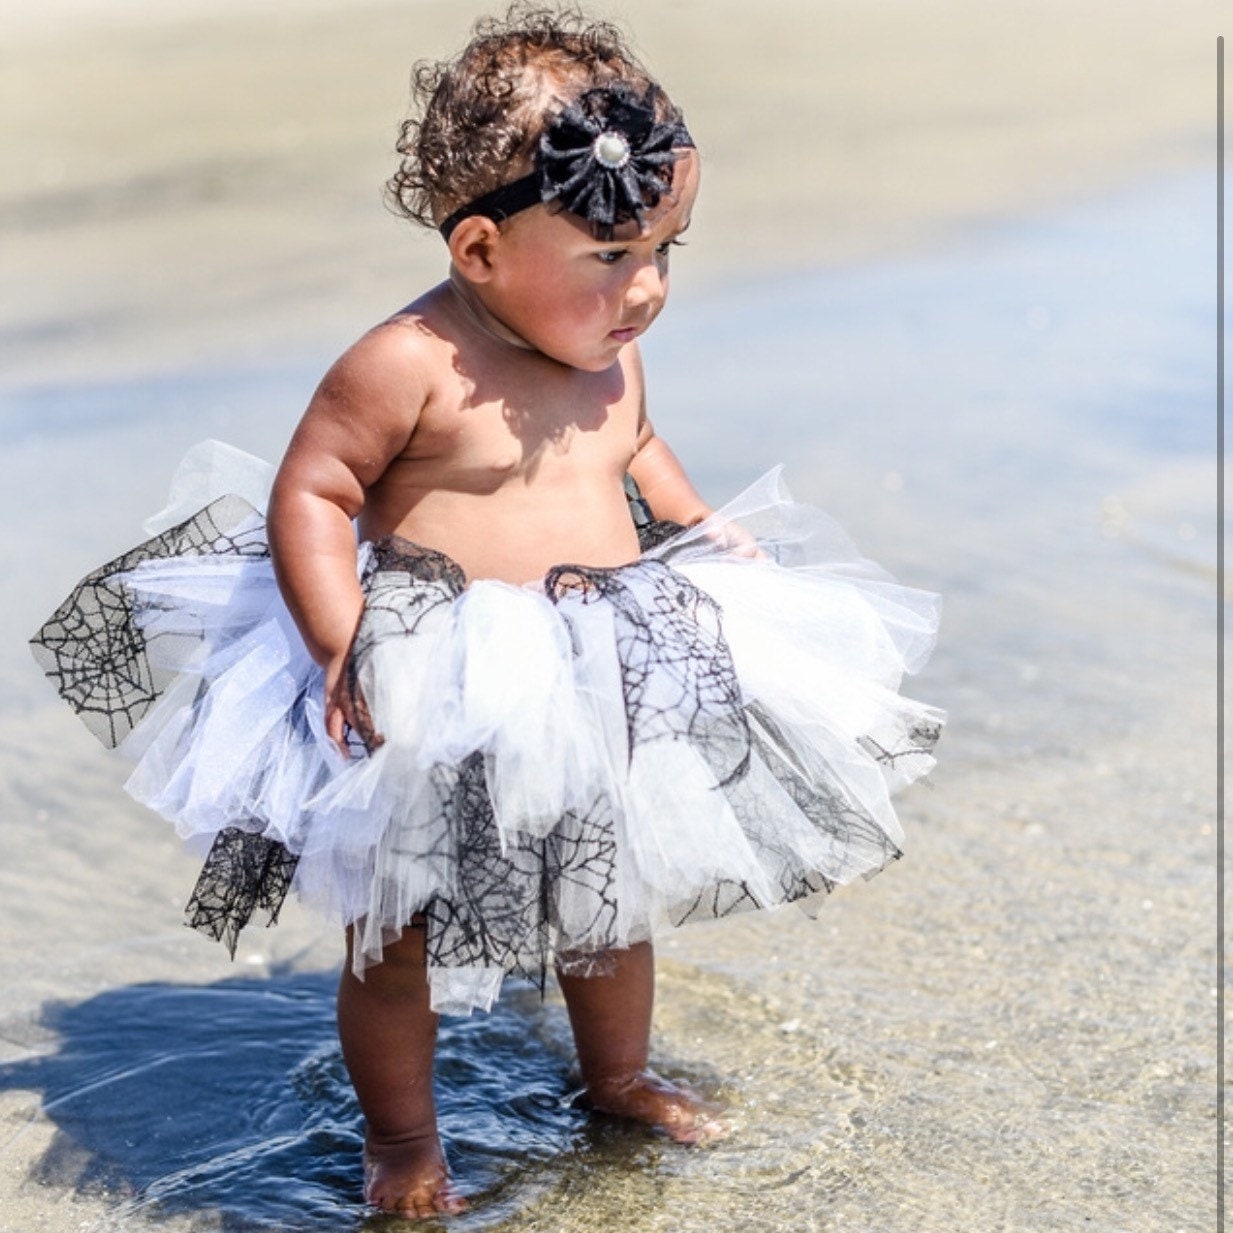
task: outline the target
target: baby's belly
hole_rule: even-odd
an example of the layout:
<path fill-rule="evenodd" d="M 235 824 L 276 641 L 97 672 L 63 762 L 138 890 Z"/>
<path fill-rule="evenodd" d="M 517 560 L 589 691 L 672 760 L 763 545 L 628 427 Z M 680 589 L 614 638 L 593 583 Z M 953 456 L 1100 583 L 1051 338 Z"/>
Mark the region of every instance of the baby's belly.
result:
<path fill-rule="evenodd" d="M 401 518 L 379 517 L 380 510 L 367 510 L 360 529 L 366 540 L 393 534 L 446 554 L 462 568 L 468 579 L 493 578 L 516 584 L 537 580 L 555 565 L 572 564 L 608 567 L 624 564 L 638 557 L 638 540 L 623 490 L 619 484 L 580 491 L 539 492 L 533 487 L 513 486 L 482 495 L 435 490 L 423 494 Z"/>

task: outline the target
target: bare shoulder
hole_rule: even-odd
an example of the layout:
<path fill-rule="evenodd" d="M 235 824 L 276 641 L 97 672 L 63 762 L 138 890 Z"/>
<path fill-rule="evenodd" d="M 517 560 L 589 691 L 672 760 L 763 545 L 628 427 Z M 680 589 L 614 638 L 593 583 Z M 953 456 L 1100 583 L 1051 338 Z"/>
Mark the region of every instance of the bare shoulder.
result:
<path fill-rule="evenodd" d="M 338 461 L 366 487 L 380 476 L 393 458 L 406 448 L 425 408 L 449 372 L 448 347 L 432 328 L 430 315 L 418 310 L 418 302 L 369 330 L 336 360 L 319 383 L 294 437 L 288 457 L 306 462 L 321 456 Z"/>
<path fill-rule="evenodd" d="M 397 421 L 411 416 L 411 425 L 442 378 L 449 373 L 448 350 L 427 317 L 412 306 L 369 330 L 340 356 L 325 375 L 313 401 L 365 418 L 390 417 Z"/>

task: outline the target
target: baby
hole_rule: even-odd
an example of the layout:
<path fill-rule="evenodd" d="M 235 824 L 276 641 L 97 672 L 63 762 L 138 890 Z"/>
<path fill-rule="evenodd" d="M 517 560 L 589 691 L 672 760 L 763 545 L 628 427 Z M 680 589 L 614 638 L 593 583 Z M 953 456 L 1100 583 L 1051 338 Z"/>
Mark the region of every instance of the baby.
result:
<path fill-rule="evenodd" d="M 280 586 L 306 645 L 325 672 L 326 729 L 342 744 L 345 724 L 363 732 L 370 721 L 354 712 L 346 665 L 365 602 L 356 573 L 355 519 L 363 541 L 395 536 L 443 552 L 471 579 L 496 579 L 517 586 L 540 578 L 561 561 L 616 568 L 638 557 L 638 539 L 623 484 L 631 474 L 658 518 L 693 525 L 711 513 L 648 418 L 637 342 L 666 304 L 670 250 L 688 228 L 699 183 L 699 158 L 677 111 L 610 26 L 538 15 L 486 23 L 458 59 L 418 70 L 422 117 L 404 125 L 393 197 L 409 216 L 440 228 L 449 248 L 449 277 L 357 342 L 327 373 L 291 442 L 271 494 L 268 535 Z M 367 1195 L 377 1206 L 418 1213 L 458 1210 L 436 1133 L 431 1082 L 436 1017 L 429 1004 L 423 921 L 415 922 L 359 979 L 348 966 L 339 990 L 339 1025 L 345 1059 L 366 1119 Z M 590 1102 L 598 1109 L 651 1124 L 683 1142 L 696 1142 L 720 1132 L 710 1106 L 646 1068 L 654 976 L 650 941 L 612 952 L 602 976 L 560 976 Z"/>
<path fill-rule="evenodd" d="M 559 975 L 590 1105 L 692 1145 L 728 1132 L 716 1106 L 648 1069 L 655 933 L 695 920 L 816 899 L 898 856 L 901 834 L 889 794 L 929 770 L 941 714 L 897 694 L 901 675 L 922 665 L 937 629 L 935 598 L 900 586 L 865 559 L 821 512 L 792 502 L 774 472 L 716 512 L 702 500 L 648 418 L 638 342 L 666 303 L 670 251 L 689 227 L 699 184 L 699 157 L 681 114 L 611 26 L 568 12 L 514 8 L 505 20 L 483 22 L 458 58 L 417 72 L 418 116 L 404 124 L 392 194 L 405 214 L 440 231 L 449 250 L 449 277 L 351 346 L 321 382 L 267 494 L 250 459 L 229 488 L 211 454 L 196 513 L 88 576 L 35 637 L 35 655 L 91 729 L 136 761 L 127 789 L 210 849 L 189 909 L 190 924 L 230 943 L 255 913 L 274 919 L 290 888 L 345 926 L 348 957 L 337 1000 L 342 1049 L 366 1122 L 366 1197 L 378 1207 L 416 1217 L 462 1210 L 438 1139 L 431 1083 L 438 1012 L 490 1007 L 506 974 Z"/>

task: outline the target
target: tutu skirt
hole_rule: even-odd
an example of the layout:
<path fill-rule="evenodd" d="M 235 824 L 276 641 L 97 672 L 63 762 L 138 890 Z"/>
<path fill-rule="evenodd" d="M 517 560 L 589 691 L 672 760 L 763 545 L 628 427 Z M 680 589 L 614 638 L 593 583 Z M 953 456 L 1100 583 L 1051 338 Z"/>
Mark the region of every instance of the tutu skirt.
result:
<path fill-rule="evenodd" d="M 361 973 L 412 920 L 425 927 L 433 1007 L 453 1012 L 491 1005 L 507 972 L 542 982 L 549 966 L 580 974 L 602 971 L 605 953 L 690 921 L 813 899 L 898 857 L 902 840 L 890 793 L 929 771 L 943 715 L 898 693 L 901 675 L 922 665 L 936 637 L 937 597 L 901 586 L 864 558 L 826 514 L 791 501 L 775 470 L 697 527 L 644 526 L 641 557 L 615 569 L 562 564 L 531 585 L 472 580 L 444 554 L 393 536 L 358 550 L 365 607 L 351 655 L 350 679 L 373 724 L 343 754 L 325 734 L 321 671 L 307 653 L 276 585 L 265 532 L 261 465 L 218 449 L 202 469 L 174 523 L 86 578 L 32 640 L 36 658 L 89 728 L 135 763 L 126 788 L 207 853 L 189 908 L 189 923 L 234 947 L 239 930 L 255 915 L 273 921 L 290 889 L 354 931 L 353 960 Z"/>

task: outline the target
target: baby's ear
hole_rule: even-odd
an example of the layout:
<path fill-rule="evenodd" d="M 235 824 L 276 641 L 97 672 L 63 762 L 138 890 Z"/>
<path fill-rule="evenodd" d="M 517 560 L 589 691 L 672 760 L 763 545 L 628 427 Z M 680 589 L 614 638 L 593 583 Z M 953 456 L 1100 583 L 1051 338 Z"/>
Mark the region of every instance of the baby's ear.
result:
<path fill-rule="evenodd" d="M 492 220 L 480 215 L 473 215 L 460 221 L 453 230 L 448 241 L 448 246 L 453 264 L 466 279 L 473 283 L 485 283 L 491 278 L 493 249 L 500 239 L 500 231 Z"/>

